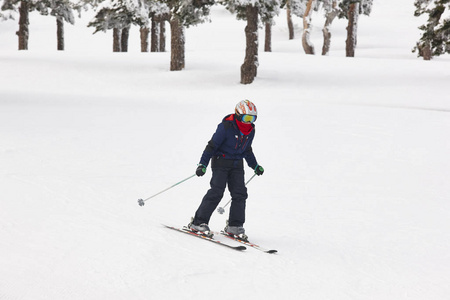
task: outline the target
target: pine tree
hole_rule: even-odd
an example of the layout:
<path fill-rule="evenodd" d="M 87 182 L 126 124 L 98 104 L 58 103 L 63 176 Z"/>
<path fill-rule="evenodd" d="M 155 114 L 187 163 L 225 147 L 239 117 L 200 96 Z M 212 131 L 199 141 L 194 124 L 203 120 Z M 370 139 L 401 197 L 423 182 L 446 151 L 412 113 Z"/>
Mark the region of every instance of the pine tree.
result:
<path fill-rule="evenodd" d="M 416 7 L 415 16 L 420 16 L 427 13 L 429 17 L 427 23 L 418 28 L 423 32 L 421 37 L 412 52 L 418 51 L 418 57 L 422 57 L 426 60 L 430 60 L 433 56 L 438 56 L 445 53 L 450 53 L 450 17 L 441 19 L 446 9 L 450 10 L 450 0 L 416 0 L 414 4 Z"/>
<path fill-rule="evenodd" d="M 165 31 L 165 25 L 166 21 L 169 21 L 169 16 L 170 12 L 169 8 L 166 3 L 157 2 L 153 0 L 146 0 L 145 2 L 148 8 L 150 15 L 150 29 L 148 24 L 141 27 L 141 32 L 146 32 L 147 36 L 146 37 L 148 44 L 148 33 L 151 37 L 150 50 L 152 52 L 165 52 L 165 38 L 166 40 Z M 142 52 L 148 52 L 148 45 L 147 50 Z M 145 41 L 141 40 L 141 44 Z"/>
<path fill-rule="evenodd" d="M 42 5 L 41 1 L 35 0 L 4 0 L 0 10 L 5 11 L 10 11 L 19 12 L 19 29 L 16 33 L 18 36 L 18 50 L 28 50 L 29 26 L 29 13 L 35 10 L 45 11 L 45 6 Z M 8 16 L 12 18 L 12 14 Z"/>
<path fill-rule="evenodd" d="M 97 13 L 93 21 L 88 24 L 88 27 L 94 27 L 95 29 L 94 34 L 101 31 L 113 30 L 113 52 L 127 52 L 128 48 L 128 43 L 129 31 L 132 24 L 141 25 L 144 23 L 148 22 L 148 12 L 147 8 L 142 0 L 113 0 L 109 3 L 104 5 Z"/>
<path fill-rule="evenodd" d="M 283 0 L 282 3 L 281 8 L 286 8 L 286 14 L 287 20 L 288 32 L 289 40 L 290 40 L 294 39 L 295 35 L 293 22 L 292 19 L 292 0 Z"/>
<path fill-rule="evenodd" d="M 324 41 L 322 49 L 322 55 L 327 55 L 329 51 L 331 42 L 331 38 L 330 27 L 333 21 L 338 15 L 340 10 L 338 4 L 343 0 L 290 0 L 292 8 L 293 13 L 297 16 L 303 18 L 303 26 L 302 45 L 304 50 L 306 54 L 315 54 L 315 49 L 310 39 L 312 14 L 315 11 L 319 11 L 321 7 L 325 13 L 325 22 L 323 30 Z"/>
<path fill-rule="evenodd" d="M 178 71 L 185 68 L 185 28 L 197 25 L 206 21 L 209 20 L 210 8 L 214 3 L 214 0 L 160 0 L 160 2 L 166 5 L 169 11 L 168 15 L 171 33 L 171 54 L 170 71 Z"/>
<path fill-rule="evenodd" d="M 279 0 L 225 0 L 223 3 L 230 12 L 235 13 L 238 19 L 247 21 L 247 24 L 245 28 L 246 42 L 246 49 L 244 61 L 241 67 L 241 84 L 248 84 L 252 83 L 257 75 L 257 69 L 259 64 L 258 59 L 258 47 L 259 43 L 258 38 L 258 29 L 260 25 L 260 18 L 262 23 L 272 22 L 274 16 L 278 14 L 280 5 Z"/>
<path fill-rule="evenodd" d="M 311 28 L 311 20 L 312 20 L 311 16 L 314 9 L 317 9 L 318 5 L 318 0 L 308 0 L 306 3 L 306 8 L 303 17 L 303 29 L 302 42 L 303 48 L 306 54 L 315 54 L 315 51 L 314 46 L 310 40 Z"/>
<path fill-rule="evenodd" d="M 304 14 L 306 10 L 306 5 L 309 0 L 289 0 L 289 4 L 292 14 L 301 18 L 303 18 Z"/>
<path fill-rule="evenodd" d="M 29 24 L 29 13 L 36 10 L 43 15 L 50 15 L 56 17 L 57 31 L 57 50 L 64 50 L 64 22 L 68 22 L 74 24 L 75 20 L 73 12 L 75 5 L 69 0 L 3 0 L 2 10 L 19 11 L 19 29 L 16 33 L 19 39 L 19 50 L 28 50 Z"/>
<path fill-rule="evenodd" d="M 26 0 L 22 1 L 18 0 L 4 0 L 1 7 L 1 11 L 19 11 L 19 29 L 16 33 L 18 36 L 18 50 L 28 50 L 29 25 L 29 12 L 35 8 L 30 7 L 30 2 Z M 13 15 L 9 13 L 8 18 L 14 19 Z M 2 17 L 4 19 L 6 18 L 3 14 Z"/>
<path fill-rule="evenodd" d="M 322 0 L 322 4 L 325 12 L 325 22 L 324 26 L 322 30 L 323 31 L 324 41 L 322 49 L 322 55 L 328 55 L 330 49 L 331 41 L 331 36 L 330 27 L 332 23 L 339 13 L 339 8 L 338 6 L 339 0 Z"/>
<path fill-rule="evenodd" d="M 292 15 L 294 15 L 298 17 L 303 18 L 306 8 L 306 4 L 308 0 L 282 0 L 281 3 L 281 8 L 286 8 L 287 22 L 288 26 L 289 38 L 290 40 L 294 39 L 295 36 L 294 27 L 292 20 Z"/>
<path fill-rule="evenodd" d="M 64 22 L 67 22 L 73 25 L 75 22 L 74 14 L 73 13 L 75 5 L 68 0 L 40 0 L 41 5 L 40 14 L 45 15 L 51 14 L 50 15 L 56 17 L 57 33 L 57 50 L 64 50 Z"/>
<path fill-rule="evenodd" d="M 348 19 L 347 35 L 346 46 L 346 57 L 354 57 L 355 53 L 355 49 L 357 44 L 357 37 L 358 19 L 360 14 L 370 15 L 372 6 L 373 4 L 373 0 L 344 0 L 339 4 L 341 11 L 339 17 Z"/>

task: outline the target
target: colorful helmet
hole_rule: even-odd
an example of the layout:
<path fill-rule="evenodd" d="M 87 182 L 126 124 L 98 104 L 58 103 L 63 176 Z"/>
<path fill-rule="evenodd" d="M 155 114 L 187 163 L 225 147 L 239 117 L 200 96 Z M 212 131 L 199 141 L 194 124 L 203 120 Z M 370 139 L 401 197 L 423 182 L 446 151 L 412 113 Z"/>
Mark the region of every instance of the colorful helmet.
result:
<path fill-rule="evenodd" d="M 257 116 L 257 109 L 255 105 L 250 101 L 248 100 L 245 100 L 241 101 L 236 105 L 235 110 L 236 116 L 239 121 L 246 123 L 252 123 L 256 120 Z"/>

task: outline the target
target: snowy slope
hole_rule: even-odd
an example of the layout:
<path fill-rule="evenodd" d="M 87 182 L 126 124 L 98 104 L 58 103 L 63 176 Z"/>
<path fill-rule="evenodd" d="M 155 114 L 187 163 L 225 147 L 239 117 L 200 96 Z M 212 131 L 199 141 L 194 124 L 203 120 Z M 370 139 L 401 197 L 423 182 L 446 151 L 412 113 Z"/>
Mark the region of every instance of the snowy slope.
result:
<path fill-rule="evenodd" d="M 261 53 L 257 80 L 250 86 L 239 85 L 239 68 L 244 58 L 244 22 L 238 21 L 221 7 L 214 8 L 211 22 L 187 30 L 186 70 L 169 72 L 170 53 L 139 53 L 137 28 L 132 33 L 129 53 L 111 54 L 111 33 L 91 35 L 92 29 L 85 28 L 87 16 L 74 27 L 67 26 L 66 52 L 55 52 L 53 19 L 32 15 L 30 51 L 16 52 L 15 21 L 0 22 L 0 299 L 9 299 L 315 299 L 449 299 L 450 237 L 449 203 L 450 185 L 449 96 L 450 60 L 447 55 L 426 63 L 411 53 L 421 21 L 413 17 L 410 1 L 376 1 L 372 17 L 360 17 L 357 58 L 344 58 L 345 22 L 337 20 L 333 27 L 332 49 L 329 57 L 303 55 L 300 38 L 301 20 L 297 19 L 297 38 L 289 42 L 283 13 L 274 29 L 273 53 Z M 253 99 L 259 111 L 254 151 L 266 174 L 250 182 L 246 229 L 251 239 L 265 246 L 279 249 L 278 255 L 269 255 L 250 249 L 240 253 L 167 230 L 161 224 L 186 225 L 209 185 L 210 170 L 203 178 L 194 178 L 138 207 L 137 200 L 156 193 L 194 173 L 198 159 L 221 118 L 232 111 L 235 104 L 243 98 Z M 226 215 L 214 214 L 210 225 L 217 231 L 225 225 Z M 321 20 L 317 20 L 312 39 L 317 48 L 321 48 Z M 221 206 L 230 199 L 227 193 Z"/>

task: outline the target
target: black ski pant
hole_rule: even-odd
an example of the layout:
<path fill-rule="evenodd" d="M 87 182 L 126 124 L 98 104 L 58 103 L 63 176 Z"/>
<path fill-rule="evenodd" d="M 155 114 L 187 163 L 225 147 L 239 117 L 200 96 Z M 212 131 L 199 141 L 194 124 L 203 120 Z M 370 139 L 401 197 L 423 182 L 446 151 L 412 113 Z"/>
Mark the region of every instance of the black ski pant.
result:
<path fill-rule="evenodd" d="M 246 200 L 248 196 L 247 191 L 242 160 L 227 162 L 225 163 L 212 163 L 212 178 L 210 184 L 211 187 L 205 195 L 195 215 L 193 223 L 197 225 L 204 223 L 209 224 L 210 218 L 212 214 L 217 207 L 223 197 L 225 189 L 227 185 L 230 193 L 232 201 L 229 211 L 229 226 L 242 226 L 245 222 L 245 216 Z M 225 165 L 229 165 L 234 162 L 231 166 L 222 166 Z"/>

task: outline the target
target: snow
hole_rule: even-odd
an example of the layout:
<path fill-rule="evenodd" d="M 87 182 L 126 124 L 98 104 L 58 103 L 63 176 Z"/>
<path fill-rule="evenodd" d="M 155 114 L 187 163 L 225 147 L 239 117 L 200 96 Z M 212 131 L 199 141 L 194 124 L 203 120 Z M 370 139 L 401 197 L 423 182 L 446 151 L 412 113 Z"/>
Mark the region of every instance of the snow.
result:
<path fill-rule="evenodd" d="M 17 52 L 16 21 L 0 22 L 0 194 L 0 299 L 277 299 L 448 299 L 450 292 L 450 221 L 448 217 L 450 186 L 449 96 L 450 62 L 448 55 L 425 62 L 410 52 L 418 38 L 422 19 L 413 17 L 414 6 L 407 0 L 375 2 L 371 17 L 360 16 L 356 58 L 345 58 L 346 20 L 334 20 L 330 56 L 304 55 L 301 45 L 301 19 L 296 18 L 296 39 L 289 40 L 284 13 L 275 21 L 272 53 L 259 52 L 258 76 L 252 85 L 239 84 L 245 44 L 244 23 L 219 6 L 212 9 L 212 22 L 186 29 L 186 70 L 169 72 L 170 53 L 140 53 L 138 28 L 132 29 L 129 53 L 112 53 L 112 32 L 92 34 L 87 13 L 75 26 L 66 25 L 66 52 L 56 52 L 55 18 L 31 14 L 29 51 Z M 254 151 L 266 173 L 250 181 L 246 228 L 251 240 L 280 252 L 273 256 L 251 249 L 240 253 L 164 229 L 161 223 L 178 226 L 187 224 L 209 186 L 210 168 L 203 178 L 194 177 L 138 207 L 136 199 L 149 197 L 193 174 L 203 149 L 223 116 L 232 112 L 235 104 L 246 97 L 254 101 L 259 111 Z M 323 21 L 315 13 L 311 41 L 321 47 Z M 224 227 L 227 216 L 214 213 L 210 226 L 217 231 Z M 221 207 L 230 199 L 226 192 Z M 247 179 L 253 172 L 247 168 Z"/>

